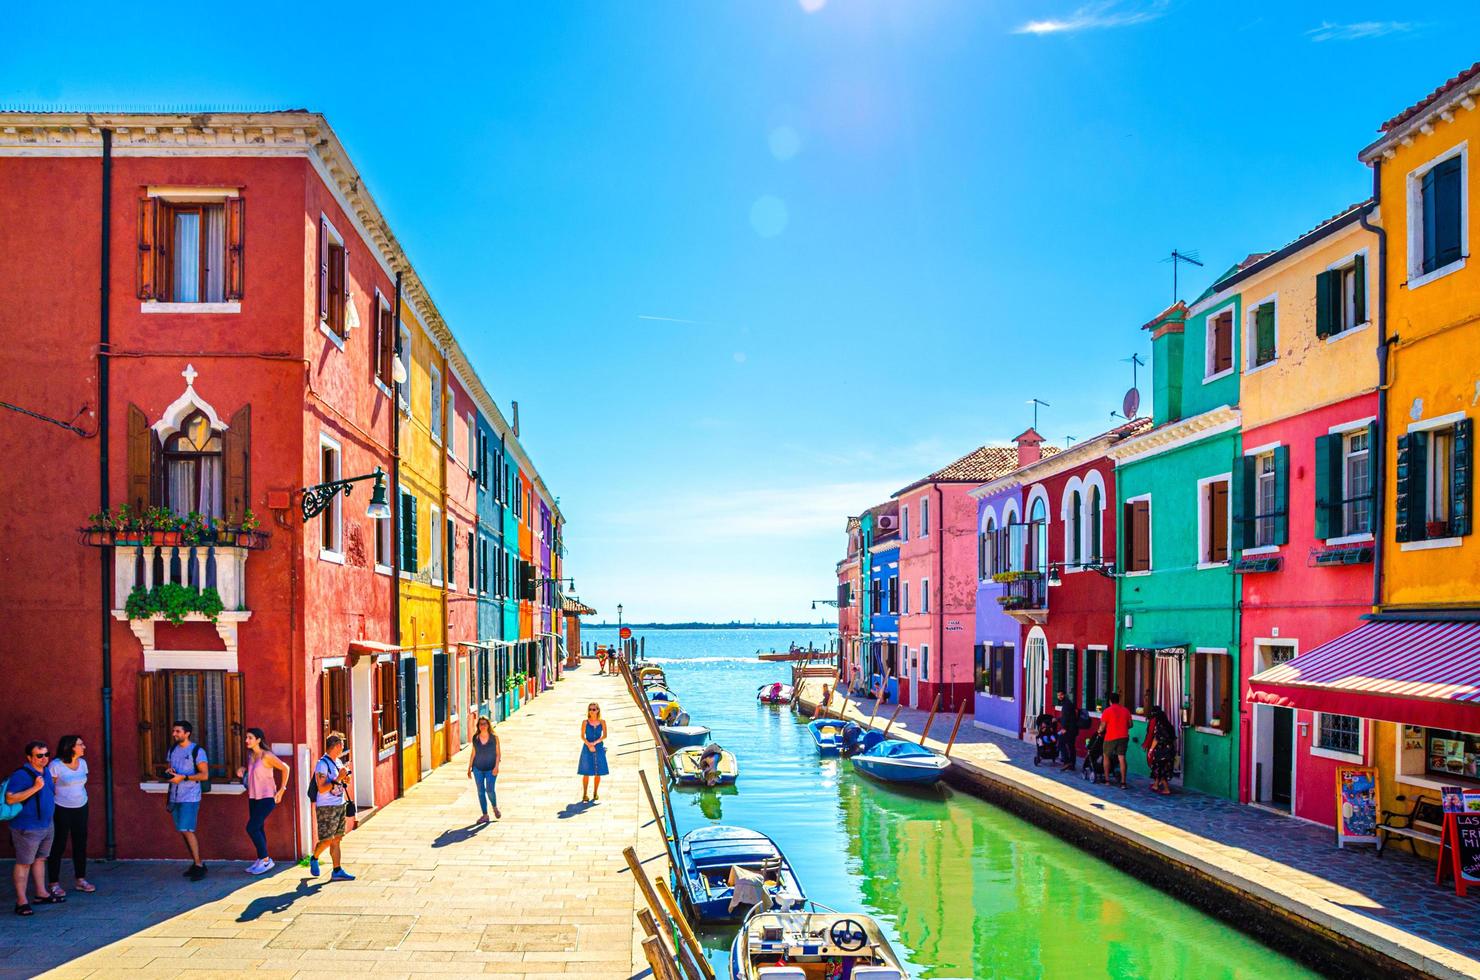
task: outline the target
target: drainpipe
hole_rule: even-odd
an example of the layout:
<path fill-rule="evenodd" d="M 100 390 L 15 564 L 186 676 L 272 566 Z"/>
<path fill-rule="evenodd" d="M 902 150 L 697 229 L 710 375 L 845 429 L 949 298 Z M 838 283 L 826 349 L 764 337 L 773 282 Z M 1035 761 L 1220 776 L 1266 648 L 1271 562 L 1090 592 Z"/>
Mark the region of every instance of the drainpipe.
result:
<path fill-rule="evenodd" d="M 99 375 L 99 491 L 100 511 L 105 512 L 110 508 L 109 479 L 110 397 L 109 388 L 110 306 L 110 270 L 112 130 L 101 129 L 102 149 L 100 224 L 100 303 L 98 371 Z M 116 859 L 115 804 L 112 725 L 111 573 L 114 552 L 111 548 L 100 549 L 101 633 L 101 687 L 105 857 L 109 860 Z"/>
<path fill-rule="evenodd" d="M 1375 454 L 1375 464 L 1372 468 L 1374 567 L 1372 604 L 1375 611 L 1382 603 L 1384 536 L 1383 528 L 1387 423 L 1388 358 L 1390 338 L 1387 334 L 1387 238 L 1385 226 L 1370 224 L 1368 219 L 1374 209 L 1380 209 L 1382 159 L 1373 160 L 1373 206 L 1358 219 L 1361 227 L 1377 236 L 1378 298 L 1376 316 L 1379 329 L 1379 342 L 1376 353 L 1378 365 L 1377 439 L 1369 451 Z"/>
<path fill-rule="evenodd" d="M 392 607 L 393 645 L 399 647 L 402 641 L 400 620 L 401 535 L 403 531 L 401 524 L 399 430 L 401 425 L 399 398 L 399 385 L 392 394 L 391 483 L 393 553 L 392 574 Z M 399 269 L 396 275 L 394 306 L 394 357 L 399 361 L 403 355 L 401 317 L 403 274 Z M 398 717 L 395 761 L 393 768 L 397 798 L 404 796 L 404 727 Z M 393 663 L 397 678 L 398 692 L 400 687 L 401 667 L 398 649 L 397 658 Z M 410 364 L 402 363 L 407 375 L 408 395 Z M 396 709 L 404 718 L 404 712 L 398 696 Z"/>
<path fill-rule="evenodd" d="M 939 683 L 946 686 L 948 698 L 947 710 L 955 710 L 953 691 L 945 678 L 944 631 L 946 588 L 944 578 L 944 566 L 945 528 L 943 494 L 943 490 L 938 483 L 936 489 L 938 512 L 937 516 L 939 532 L 937 543 L 937 580 L 941 593 L 936 614 L 936 638 L 939 661 Z"/>

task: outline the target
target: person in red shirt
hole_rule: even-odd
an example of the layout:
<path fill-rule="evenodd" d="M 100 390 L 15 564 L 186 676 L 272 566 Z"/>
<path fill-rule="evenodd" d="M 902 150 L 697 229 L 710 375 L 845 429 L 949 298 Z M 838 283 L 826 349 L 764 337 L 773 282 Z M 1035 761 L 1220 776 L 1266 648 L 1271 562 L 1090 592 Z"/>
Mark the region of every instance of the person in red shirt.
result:
<path fill-rule="evenodd" d="M 1120 704 L 1120 695 L 1118 691 L 1114 691 L 1109 694 L 1109 703 L 1103 710 L 1101 714 L 1100 730 L 1103 734 L 1103 752 L 1102 761 L 1105 780 L 1109 783 L 1112 757 L 1119 756 L 1120 782 L 1121 788 L 1128 788 L 1126 759 L 1132 715 L 1130 711 Z"/>

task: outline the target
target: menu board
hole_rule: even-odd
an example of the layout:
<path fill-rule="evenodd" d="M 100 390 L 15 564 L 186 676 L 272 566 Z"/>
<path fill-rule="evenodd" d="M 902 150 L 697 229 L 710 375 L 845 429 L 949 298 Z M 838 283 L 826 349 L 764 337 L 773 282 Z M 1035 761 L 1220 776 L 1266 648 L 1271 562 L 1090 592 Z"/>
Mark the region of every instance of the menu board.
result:
<path fill-rule="evenodd" d="M 1442 880 L 1447 865 L 1454 877 L 1457 894 L 1465 895 L 1467 883 L 1480 884 L 1480 792 L 1446 785 L 1440 792 L 1445 821 L 1436 880 Z"/>
<path fill-rule="evenodd" d="M 1337 814 L 1336 829 L 1338 848 L 1347 843 L 1377 843 L 1379 797 L 1376 768 L 1366 766 L 1339 766 L 1336 771 Z"/>

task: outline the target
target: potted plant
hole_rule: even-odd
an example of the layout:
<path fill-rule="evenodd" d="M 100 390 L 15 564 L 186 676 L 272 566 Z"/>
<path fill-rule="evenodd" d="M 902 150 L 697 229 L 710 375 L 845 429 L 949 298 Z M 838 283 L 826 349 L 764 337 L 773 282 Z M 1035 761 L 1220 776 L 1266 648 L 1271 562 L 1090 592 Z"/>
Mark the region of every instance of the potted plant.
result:
<path fill-rule="evenodd" d="M 1447 537 L 1450 533 L 1449 522 L 1442 520 L 1434 521 L 1432 520 L 1425 523 L 1425 538 L 1430 539 Z"/>
<path fill-rule="evenodd" d="M 195 545 L 201 542 L 207 526 L 207 519 L 197 512 L 192 510 L 179 523 L 179 540 L 182 545 Z"/>
<path fill-rule="evenodd" d="M 111 515 L 105 510 L 88 515 L 87 525 L 83 530 L 86 543 L 93 546 L 104 546 L 112 544 L 113 540 L 112 523 Z"/>
<path fill-rule="evenodd" d="M 135 513 L 126 503 L 119 505 L 112 518 L 115 542 L 119 544 L 130 545 L 142 545 L 145 541 L 142 516 Z"/>
<path fill-rule="evenodd" d="M 241 532 L 238 538 L 238 544 L 243 547 L 253 547 L 260 544 L 264 536 L 259 532 L 260 522 L 258 517 L 249 506 L 244 512 L 242 520 L 239 526 Z"/>
<path fill-rule="evenodd" d="M 124 604 L 124 610 L 127 618 L 131 620 L 147 619 L 151 617 L 154 612 L 152 598 L 150 592 L 140 585 L 136 585 L 130 592 Z"/>

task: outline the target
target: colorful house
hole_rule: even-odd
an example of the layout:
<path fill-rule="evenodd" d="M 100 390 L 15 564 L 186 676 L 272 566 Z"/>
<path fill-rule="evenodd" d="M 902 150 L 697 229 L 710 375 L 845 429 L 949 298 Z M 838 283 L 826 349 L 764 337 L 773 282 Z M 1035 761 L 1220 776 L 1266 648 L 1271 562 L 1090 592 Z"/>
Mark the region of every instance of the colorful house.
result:
<path fill-rule="evenodd" d="M 1043 711 L 1042 684 L 1027 685 L 1031 698 L 1025 697 L 1024 669 L 1033 678 L 1043 678 L 1046 667 L 1046 643 L 1037 632 L 1033 634 L 1033 657 L 1026 657 L 1022 624 L 1006 610 L 1008 580 L 1021 571 L 1023 514 L 1021 484 L 1016 469 L 969 491 L 977 506 L 978 569 L 974 630 L 975 699 L 973 720 L 976 726 L 1017 739 L 1031 729 L 1031 720 Z"/>
<path fill-rule="evenodd" d="M 502 720 L 501 678 L 496 675 L 498 652 L 504 637 L 503 611 L 499 591 L 503 576 L 501 556 L 504 521 L 502 500 L 503 464 L 502 443 L 496 432 L 494 418 L 502 422 L 494 406 L 480 406 L 475 415 L 476 529 L 474 572 L 477 598 L 477 650 L 473 655 L 472 670 L 478 714 L 487 714 L 494 721 Z"/>
<path fill-rule="evenodd" d="M 1238 430 L 1239 360 L 1244 353 L 1242 300 L 1237 292 L 1208 290 L 1190 310 L 1180 301 L 1151 320 L 1154 412 L 1152 428 L 1105 448 L 1114 462 L 1118 512 L 1117 659 L 1115 680 L 1125 704 L 1138 715 L 1133 739 L 1144 735 L 1140 717 L 1159 705 L 1179 731 L 1180 777 L 1185 786 L 1227 798 L 1237 798 L 1240 727 L 1235 683 L 1239 676 L 1238 579 L 1232 574 L 1230 493 L 1235 461 L 1243 453 Z M 1144 756 L 1131 752 L 1131 773 L 1145 772 Z"/>
<path fill-rule="evenodd" d="M 1234 462 L 1231 496 L 1233 569 L 1240 582 L 1239 733 L 1241 762 L 1238 798 L 1327 825 L 1335 824 L 1335 777 L 1337 766 L 1368 761 L 1370 739 L 1360 718 L 1247 701 L 1248 678 L 1350 631 L 1372 602 L 1374 522 L 1373 467 L 1378 372 L 1371 350 L 1382 333 L 1374 299 L 1377 264 L 1376 236 L 1362 226 L 1374 209 L 1370 200 L 1351 207 L 1287 245 L 1214 284 L 1216 292 L 1240 295 L 1247 355 L 1240 363 L 1241 452 Z M 1263 359 L 1252 341 L 1259 329 L 1266 331 Z"/>
<path fill-rule="evenodd" d="M 899 533 L 898 504 L 892 501 L 869 510 L 868 516 L 873 530 L 870 536 L 868 587 L 866 598 L 869 638 L 863 668 L 868 692 L 879 691 L 881 685 L 887 702 L 898 702 L 897 672 L 899 661 L 899 602 L 900 598 Z"/>
<path fill-rule="evenodd" d="M 862 544 L 861 519 L 851 515 L 847 520 L 845 531 L 847 544 L 845 557 L 836 564 L 838 626 L 839 648 L 842 654 L 844 675 L 852 680 L 855 691 L 863 672 L 860 645 L 861 606 L 866 601 L 861 590 L 860 551 Z"/>
<path fill-rule="evenodd" d="M 1480 143 L 1480 64 L 1476 64 L 1381 126 L 1382 135 L 1359 155 L 1373 169 L 1379 276 L 1375 299 L 1376 317 L 1388 327 L 1370 338 L 1379 355 L 1379 398 L 1374 442 L 1375 611 L 1351 632 L 1251 677 L 1250 696 L 1258 703 L 1358 719 L 1356 753 L 1377 767 L 1382 808 L 1406 811 L 1417 798 L 1437 799 L 1439 786 L 1480 781 L 1480 543 L 1474 533 L 1474 429 L 1480 390 L 1475 351 L 1480 349 L 1480 268 L 1468 261 L 1472 243 L 1480 239 L 1480 211 L 1474 204 L 1480 183 L 1469 149 Z"/>
<path fill-rule="evenodd" d="M 448 699 L 450 703 L 447 749 L 449 755 L 470 738 L 477 704 L 476 674 L 478 646 L 478 601 L 476 585 L 477 499 L 478 488 L 476 478 L 477 409 L 456 365 L 449 358 L 444 401 L 446 417 L 444 547 L 447 647 L 450 658 Z"/>

